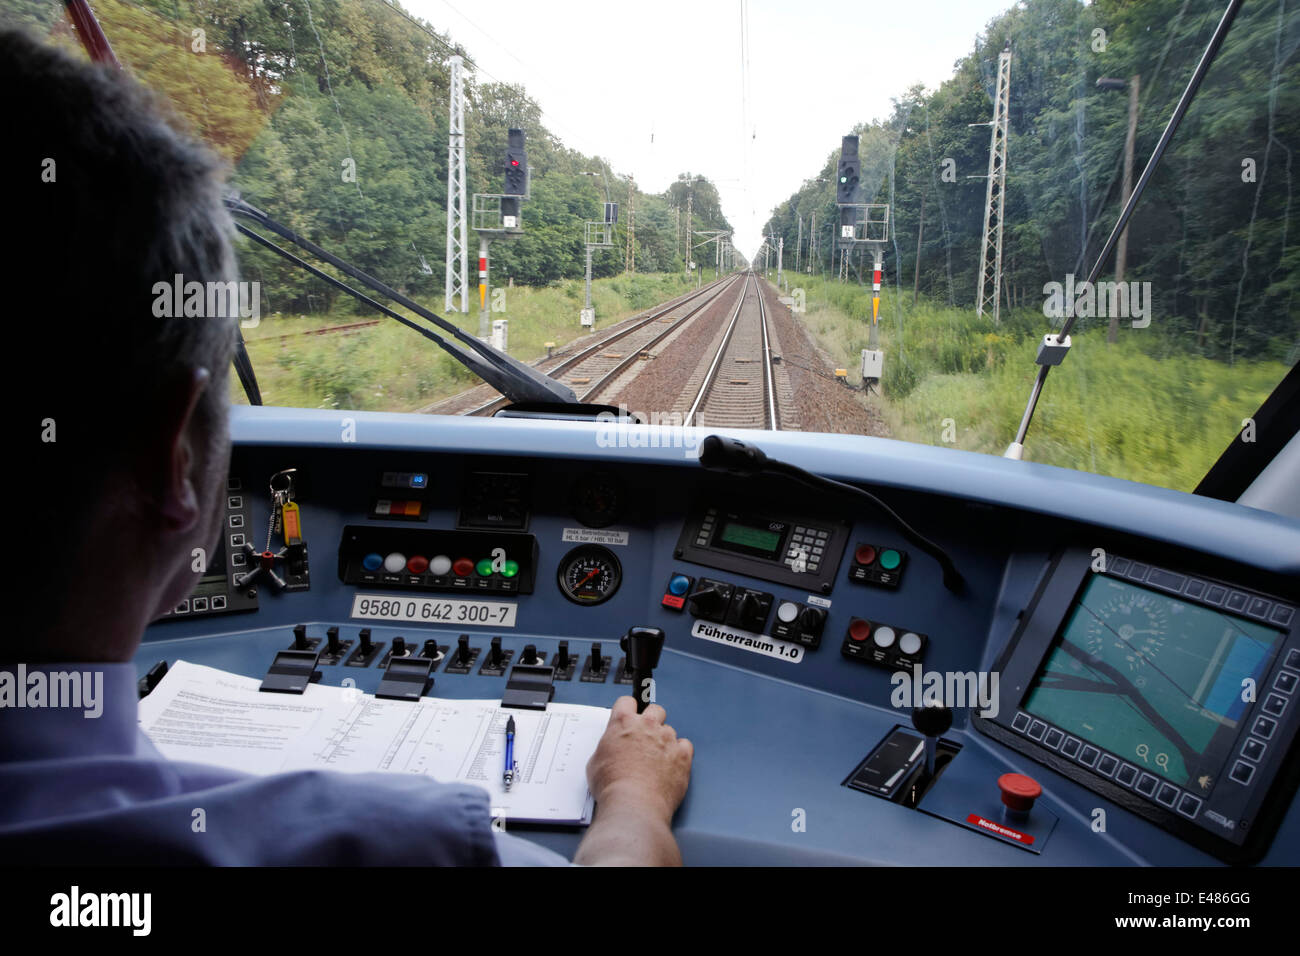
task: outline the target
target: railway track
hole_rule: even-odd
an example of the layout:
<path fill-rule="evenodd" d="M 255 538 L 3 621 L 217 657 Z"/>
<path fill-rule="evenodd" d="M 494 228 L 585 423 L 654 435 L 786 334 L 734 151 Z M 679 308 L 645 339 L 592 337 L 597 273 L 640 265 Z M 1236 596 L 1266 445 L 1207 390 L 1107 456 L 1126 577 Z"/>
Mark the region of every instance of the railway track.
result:
<path fill-rule="evenodd" d="M 641 318 L 620 326 L 600 341 L 585 347 L 550 367 L 538 367 L 550 376 L 570 386 L 583 404 L 593 402 L 612 384 L 621 378 L 653 348 L 707 309 L 738 283 L 749 281 L 739 276 L 726 276 Z M 460 412 L 465 415 L 489 416 L 510 402 L 503 397 L 498 396 Z"/>
<path fill-rule="evenodd" d="M 778 391 L 774 357 L 774 344 L 761 280 L 748 273 L 744 279 L 744 288 L 726 329 L 696 389 L 693 400 L 685 414 L 683 424 L 705 427 L 732 427 L 776 430 L 782 426 L 782 402 Z"/>

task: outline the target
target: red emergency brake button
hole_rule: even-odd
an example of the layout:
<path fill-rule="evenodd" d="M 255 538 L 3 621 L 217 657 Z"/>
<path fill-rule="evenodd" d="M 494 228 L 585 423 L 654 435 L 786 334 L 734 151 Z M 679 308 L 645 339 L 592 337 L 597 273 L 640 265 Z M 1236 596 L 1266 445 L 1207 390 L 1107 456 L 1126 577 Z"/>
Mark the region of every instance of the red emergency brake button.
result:
<path fill-rule="evenodd" d="M 1025 775 L 1014 773 L 1007 773 L 1000 776 L 997 781 L 1001 794 L 1001 800 L 1010 810 L 1021 813 L 1026 813 L 1032 809 L 1035 801 L 1042 793 L 1042 788 L 1036 781 Z"/>
<path fill-rule="evenodd" d="M 462 557 L 456 560 L 453 564 L 452 568 L 455 574 L 460 577 L 466 577 L 474 573 L 475 567 L 474 562 L 467 558 Z"/>
<path fill-rule="evenodd" d="M 871 635 L 871 625 L 868 621 L 858 618 L 853 618 L 850 624 L 849 631 L 849 635 L 852 640 L 856 642 L 863 642 Z"/>

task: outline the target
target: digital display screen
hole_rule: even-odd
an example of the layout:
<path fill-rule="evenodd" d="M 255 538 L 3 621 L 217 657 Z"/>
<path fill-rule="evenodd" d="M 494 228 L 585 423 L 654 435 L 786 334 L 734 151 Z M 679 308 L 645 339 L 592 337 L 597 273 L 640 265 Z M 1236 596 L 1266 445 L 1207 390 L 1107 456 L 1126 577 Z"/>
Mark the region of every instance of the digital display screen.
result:
<path fill-rule="evenodd" d="M 722 527 L 718 540 L 722 545 L 729 545 L 753 552 L 757 552 L 774 559 L 778 556 L 782 537 L 782 531 L 756 527 L 727 521 Z"/>
<path fill-rule="evenodd" d="M 1033 682 L 1022 709 L 1142 769 L 1197 792 L 1209 791 L 1248 704 L 1245 680 L 1260 686 L 1282 635 L 1274 629 L 1102 575 L 1093 575 L 1082 591 Z"/>

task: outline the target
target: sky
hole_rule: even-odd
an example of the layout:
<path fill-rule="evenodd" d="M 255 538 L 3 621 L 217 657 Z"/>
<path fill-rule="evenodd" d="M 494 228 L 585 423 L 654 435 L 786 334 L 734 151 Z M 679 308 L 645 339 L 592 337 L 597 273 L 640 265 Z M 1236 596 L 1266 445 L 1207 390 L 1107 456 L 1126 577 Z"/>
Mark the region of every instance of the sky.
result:
<path fill-rule="evenodd" d="M 735 229 L 734 245 L 752 260 L 770 212 L 815 173 L 855 124 L 890 115 L 891 100 L 917 81 L 932 89 L 950 76 L 955 62 L 973 49 L 976 36 L 1015 0 L 912 0 L 905 4 L 857 0 L 660 0 L 651 4 L 587 0 L 402 0 L 409 11 L 448 33 L 470 53 L 483 79 L 521 83 L 543 110 L 543 123 L 568 146 L 605 159 L 617 175 L 633 175 L 640 191 L 659 194 L 681 173 L 703 174 L 718 186 L 724 214 Z M 742 58 L 742 10 L 748 25 L 748 57 Z"/>

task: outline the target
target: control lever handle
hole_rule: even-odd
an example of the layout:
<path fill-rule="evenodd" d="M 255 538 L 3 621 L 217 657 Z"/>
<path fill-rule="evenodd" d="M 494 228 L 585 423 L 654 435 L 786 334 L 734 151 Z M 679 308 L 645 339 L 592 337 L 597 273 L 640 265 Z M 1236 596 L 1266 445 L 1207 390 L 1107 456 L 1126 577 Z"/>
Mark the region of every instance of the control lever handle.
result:
<path fill-rule="evenodd" d="M 934 777 L 938 738 L 951 728 L 953 720 L 952 710 L 941 703 L 927 703 L 913 709 L 912 720 L 913 727 L 925 736 L 925 774 L 927 779 Z"/>
<path fill-rule="evenodd" d="M 632 626 L 620 640 L 620 647 L 627 656 L 627 669 L 631 672 L 637 711 L 641 714 L 650 702 L 648 690 L 652 685 L 652 673 L 659 661 L 665 638 L 664 631 L 655 627 Z"/>

